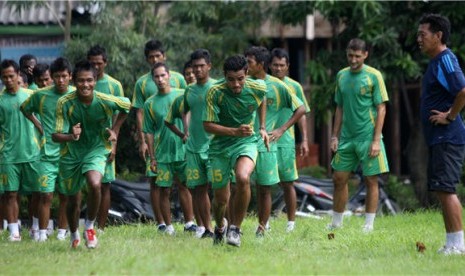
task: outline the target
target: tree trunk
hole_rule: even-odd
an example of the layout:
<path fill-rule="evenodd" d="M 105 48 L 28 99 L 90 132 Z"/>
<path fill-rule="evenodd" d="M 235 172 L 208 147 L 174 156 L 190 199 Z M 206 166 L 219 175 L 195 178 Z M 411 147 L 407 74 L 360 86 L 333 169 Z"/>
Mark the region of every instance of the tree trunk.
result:
<path fill-rule="evenodd" d="M 70 41 L 71 39 L 71 31 L 72 13 L 72 0 L 68 0 L 66 3 L 66 13 L 65 26 L 64 35 L 65 43 Z"/>

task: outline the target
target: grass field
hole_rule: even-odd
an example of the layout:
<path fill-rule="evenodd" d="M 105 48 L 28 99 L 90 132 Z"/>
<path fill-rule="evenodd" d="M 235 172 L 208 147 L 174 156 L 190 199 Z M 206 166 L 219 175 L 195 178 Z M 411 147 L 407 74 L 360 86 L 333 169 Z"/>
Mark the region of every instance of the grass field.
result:
<path fill-rule="evenodd" d="M 27 233 L 23 232 L 23 241 L 19 243 L 11 243 L 7 241 L 7 233 L 2 233 L 0 244 L 0 275 L 84 274 L 88 275 L 101 274 L 184 274 L 205 275 L 228 274 L 413 274 L 464 274 L 465 256 L 443 256 L 435 253 L 444 243 L 444 233 L 441 214 L 437 212 L 421 212 L 414 214 L 378 217 L 375 222 L 375 231 L 370 234 L 362 234 L 360 230 L 364 219 L 360 217 L 350 217 L 345 219 L 344 228 L 334 232 L 335 238 L 329 241 L 325 225 L 330 222 L 329 216 L 321 220 L 309 219 L 298 219 L 296 231 L 287 235 L 284 230 L 286 222 L 285 216 L 271 220 L 271 232 L 261 239 L 255 237 L 256 217 L 248 217 L 243 226 L 242 246 L 237 248 L 226 245 L 214 247 L 211 239 L 199 240 L 182 232 L 182 225 L 176 225 L 177 235 L 173 237 L 157 233 L 154 225 L 130 225 L 109 227 L 99 238 L 99 247 L 94 250 L 87 250 L 83 244 L 76 250 L 69 249 L 69 242 L 60 242 L 53 237 L 45 243 L 34 243 L 27 237 Z M 426 246 L 425 253 L 416 252 L 416 241 L 422 241 Z"/>

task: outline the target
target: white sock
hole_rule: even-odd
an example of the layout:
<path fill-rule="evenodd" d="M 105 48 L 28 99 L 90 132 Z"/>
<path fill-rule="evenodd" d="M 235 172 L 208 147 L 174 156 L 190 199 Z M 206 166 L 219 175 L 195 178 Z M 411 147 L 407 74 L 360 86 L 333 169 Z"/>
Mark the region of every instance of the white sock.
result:
<path fill-rule="evenodd" d="M 70 234 L 72 235 L 70 235 L 72 240 L 80 239 L 80 237 L 79 230 L 75 230 L 77 231 L 73 233 Z"/>
<path fill-rule="evenodd" d="M 38 218 L 33 216 L 32 219 L 32 225 L 31 229 L 34 230 L 38 230 L 39 228 L 39 220 Z"/>
<path fill-rule="evenodd" d="M 465 247 L 464 244 L 464 234 L 463 230 L 461 231 L 455 232 L 446 234 L 446 240 L 447 238 L 446 246 L 454 246 L 460 249 L 462 249 Z"/>
<path fill-rule="evenodd" d="M 47 239 L 47 229 L 40 229 L 39 231 L 39 235 L 40 239 Z"/>
<path fill-rule="evenodd" d="M 295 225 L 295 221 L 288 221 L 287 224 L 289 226 L 294 226 Z"/>
<path fill-rule="evenodd" d="M 65 235 L 67 230 L 65 229 L 58 229 L 58 235 Z"/>
<path fill-rule="evenodd" d="M 333 211 L 332 220 L 332 225 L 335 226 L 342 226 L 343 222 L 343 213 L 340 213 Z"/>
<path fill-rule="evenodd" d="M 170 225 L 165 226 L 167 227 L 166 230 L 169 231 L 174 231 L 174 227 L 171 223 Z"/>
<path fill-rule="evenodd" d="M 374 221 L 376 214 L 377 213 L 365 213 L 365 224 L 366 226 L 370 226 L 373 227 Z"/>
<path fill-rule="evenodd" d="M 86 219 L 85 222 L 85 230 L 91 229 L 95 228 L 94 227 L 95 220 L 90 220 Z"/>
<path fill-rule="evenodd" d="M 189 222 L 185 223 L 185 228 L 188 228 L 192 226 L 193 224 L 194 226 L 194 222 L 192 221 L 187 221 Z"/>
<path fill-rule="evenodd" d="M 19 227 L 18 223 L 9 223 L 8 226 L 9 231 L 11 236 L 19 236 Z"/>

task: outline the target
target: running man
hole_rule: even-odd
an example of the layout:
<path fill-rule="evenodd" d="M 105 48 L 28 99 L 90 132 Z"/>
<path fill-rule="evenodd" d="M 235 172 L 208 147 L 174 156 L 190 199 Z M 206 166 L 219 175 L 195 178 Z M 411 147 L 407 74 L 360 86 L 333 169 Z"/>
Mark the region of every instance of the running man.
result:
<path fill-rule="evenodd" d="M 21 241 L 21 236 L 19 230 L 18 220 L 19 208 L 17 199 L 19 190 L 28 193 L 32 193 L 32 197 L 40 198 L 40 184 L 44 179 L 42 173 L 42 168 L 40 162 L 40 146 L 36 131 L 33 124 L 22 114 L 19 107 L 32 93 L 32 91 L 20 87 L 18 81 L 20 69 L 18 64 L 12 60 L 3 60 L 0 65 L 1 79 L 6 88 L 0 93 L 0 131 L 2 134 L 0 137 L 0 143 L 2 146 L 0 150 L 0 179 L 1 189 L 4 193 L 4 202 L 5 214 L 10 234 L 9 239 L 11 242 Z M 38 230 L 36 235 L 34 232 L 33 238 L 38 239 Z"/>
<path fill-rule="evenodd" d="M 356 170 L 360 163 L 366 181 L 367 189 L 365 217 L 365 223 L 361 231 L 367 233 L 373 231 L 373 226 L 378 204 L 378 176 L 389 171 L 388 163 L 382 138 L 382 131 L 386 110 L 385 103 L 389 100 L 382 75 L 378 70 L 363 63 L 368 55 L 365 41 L 355 38 L 348 43 L 346 53 L 349 66 L 338 72 L 336 82 L 335 101 L 337 105 L 335 114 L 333 132 L 331 140 L 331 149 L 335 154 L 332 161 L 334 190 L 333 217 L 328 229 L 342 228 L 343 220 L 343 214 L 348 198 L 348 181 L 352 172 Z"/>
<path fill-rule="evenodd" d="M 212 177 L 212 188 L 214 189 L 213 214 L 216 224 L 214 232 L 214 244 L 222 243 L 225 236 L 228 244 L 240 247 L 241 242 L 240 233 L 240 228 L 247 211 L 250 200 L 250 177 L 254 169 L 257 156 L 257 140 L 262 139 L 268 148 L 268 137 L 265 126 L 266 107 L 265 103 L 266 85 L 262 80 L 254 80 L 246 78 L 248 67 L 246 58 L 241 55 L 235 55 L 226 59 L 223 66 L 224 78 L 213 85 L 207 93 L 206 102 L 207 107 L 203 117 L 203 123 L 206 131 L 215 135 L 210 142 L 209 155 Z M 236 179 L 236 190 L 229 231 L 227 227 L 228 223 L 225 218 L 225 213 L 230 197 L 230 179 L 232 170 L 234 170 Z M 259 135 L 254 132 L 254 123 L 258 112 L 259 119 Z"/>
<path fill-rule="evenodd" d="M 166 121 L 169 127 L 182 138 L 187 136 L 186 154 L 187 166 L 186 164 L 187 187 L 193 191 L 193 203 L 194 213 L 198 214 L 199 218 L 197 222 L 198 226 L 196 233 L 197 238 L 213 237 L 210 214 L 211 205 L 208 193 L 209 187 L 209 174 L 208 151 L 211 135 L 204 130 L 202 118 L 206 105 L 206 94 L 216 80 L 212 79 L 209 74 L 211 67 L 211 57 L 209 51 L 205 49 L 197 49 L 190 56 L 194 75 L 197 82 L 188 86 L 185 91 L 182 115 L 172 109 L 167 117 Z M 192 113 L 188 125 L 188 132 L 181 132 L 173 123 L 173 118 L 178 118 L 184 115 L 185 117 L 188 112 Z"/>
<path fill-rule="evenodd" d="M 158 230 L 171 235 L 175 235 L 175 230 L 171 222 L 171 214 L 170 193 L 173 182 L 175 182 L 178 188 L 185 221 L 186 223 L 184 227 L 185 231 L 196 232 L 196 227 L 193 221 L 194 218 L 192 206 L 192 199 L 189 191 L 185 185 L 185 147 L 182 139 L 172 132 L 165 124 L 166 117 L 174 101 L 179 97 L 178 102 L 182 104 L 184 90 L 171 87 L 169 82 L 170 76 L 168 67 L 163 63 L 157 63 L 152 67 L 153 78 L 158 88 L 158 93 L 149 98 L 144 105 L 144 119 L 143 130 L 146 135 L 149 149 L 150 163 L 150 167 L 152 171 L 157 173 L 157 179 L 151 190 L 158 190 L 159 198 L 152 198 L 152 204 L 155 212 L 159 210 L 162 216 L 158 222 Z M 174 119 L 173 123 L 177 125 L 178 129 L 182 127 L 182 119 Z M 188 195 L 188 198 L 182 198 L 182 195 Z"/>
<path fill-rule="evenodd" d="M 184 64 L 183 73 L 184 78 L 187 84 L 188 85 L 196 83 L 196 79 L 195 75 L 193 71 L 192 63 L 191 59 Z"/>
<path fill-rule="evenodd" d="M 56 124 L 55 131 L 52 135 L 53 141 L 62 143 L 60 165 L 61 187 L 69 197 L 68 219 L 71 235 L 71 245 L 74 249 L 80 245 L 80 236 L 78 230 L 81 190 L 86 183 L 88 191 L 87 204 L 87 215 L 85 221 L 84 239 L 88 248 L 95 248 L 98 242 L 94 225 L 98 213 L 101 197 L 101 183 L 108 157 L 111 152 L 112 147 L 111 143 L 116 140 L 121 126 L 126 118 L 130 108 L 129 100 L 97 92 L 94 89 L 97 78 L 97 74 L 94 67 L 88 61 L 83 61 L 76 64 L 73 74 L 73 78 L 76 90 L 60 98 L 57 104 Z M 111 128 L 111 120 L 116 111 L 119 111 L 117 119 Z"/>
<path fill-rule="evenodd" d="M 39 241 L 43 242 L 47 240 L 47 228 L 50 217 L 50 211 L 54 190 L 61 187 L 56 184 L 60 182 L 59 172 L 60 145 L 52 141 L 52 134 L 55 130 L 56 112 L 56 105 L 59 98 L 75 89 L 69 85 L 71 78 L 72 69 L 69 61 L 64 58 L 59 58 L 52 62 L 50 69 L 53 81 L 55 85 L 38 90 L 27 99 L 21 106 L 21 110 L 26 117 L 33 122 L 46 139 L 41 149 L 41 156 L 40 160 L 43 168 L 43 173 L 45 178 L 41 184 L 40 189 L 39 220 Z M 58 221 L 58 232 L 57 239 L 61 240 L 65 239 L 67 225 L 65 205 L 66 201 L 63 190 L 57 189 L 60 196 L 60 205 Z M 38 114 L 40 123 L 37 122 L 33 114 Z M 38 67 L 37 65 L 34 70 Z"/>
<path fill-rule="evenodd" d="M 105 69 L 107 65 L 107 56 L 106 49 L 97 44 L 95 46 L 91 47 L 87 53 L 87 59 L 94 67 L 97 72 L 97 81 L 95 85 L 94 90 L 102 93 L 119 97 L 125 97 L 121 83 L 117 80 L 105 73 Z M 108 158 L 107 163 L 102 181 L 102 188 L 101 192 L 102 196 L 97 219 L 98 230 L 103 231 L 105 227 L 111 202 L 111 193 L 110 195 L 111 182 L 116 179 L 115 166 L 115 159 L 117 143 L 115 140 L 112 144 L 112 150 Z M 116 119 L 117 113 L 115 113 L 112 122 Z"/>
<path fill-rule="evenodd" d="M 51 76 L 50 69 L 48 64 L 39 63 L 34 67 L 33 72 L 34 82 L 37 86 L 39 88 L 43 88 L 49 86 L 53 84 L 53 80 Z"/>
<path fill-rule="evenodd" d="M 264 80 L 267 86 L 266 101 L 266 129 L 270 138 L 270 148 L 265 147 L 264 143 L 259 140 L 258 149 L 258 156 L 254 174 L 257 186 L 257 201 L 259 225 L 256 231 L 256 237 L 263 237 L 265 233 L 266 225 L 270 217 L 271 211 L 271 187 L 280 182 L 278 171 L 277 150 L 277 142 L 286 131 L 300 119 L 305 112 L 305 108 L 303 104 L 295 95 L 294 91 L 280 80 L 267 74 L 268 67 L 270 59 L 270 52 L 264 47 L 252 46 L 244 52 L 247 59 L 249 68 L 248 73 L 252 78 Z M 279 128 L 277 124 L 283 109 L 290 109 L 293 115 L 285 121 Z M 257 132 L 257 121 L 254 128 Z"/>
<path fill-rule="evenodd" d="M 287 218 L 288 220 L 286 228 L 286 232 L 291 232 L 295 229 L 296 195 L 294 187 L 294 181 L 298 178 L 298 174 L 296 162 L 296 151 L 294 125 L 281 136 L 277 143 L 277 148 L 278 170 L 280 181 L 280 185 L 284 192 L 284 197 L 286 205 Z M 303 103 L 307 114 L 311 112 L 305 96 L 302 86 L 296 81 L 288 77 L 290 63 L 288 52 L 280 48 L 276 48 L 271 51 L 272 60 L 270 68 L 273 76 L 279 79 L 285 83 Z M 300 156 L 306 156 L 308 152 L 307 123 L 305 115 L 298 120 L 298 125 L 301 136 L 301 142 L 298 148 Z M 288 108 L 281 109 L 277 124 L 277 128 L 281 126 L 291 118 L 293 114 L 292 110 Z"/>

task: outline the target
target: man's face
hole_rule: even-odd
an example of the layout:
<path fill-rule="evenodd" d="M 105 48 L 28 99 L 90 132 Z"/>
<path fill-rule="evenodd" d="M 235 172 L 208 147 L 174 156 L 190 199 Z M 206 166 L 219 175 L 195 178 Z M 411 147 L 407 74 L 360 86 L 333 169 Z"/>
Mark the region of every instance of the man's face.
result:
<path fill-rule="evenodd" d="M 55 86 L 60 93 L 63 93 L 67 91 L 69 83 L 70 83 L 71 77 L 70 73 L 66 70 L 62 71 L 60 71 L 53 73 L 52 77 L 55 84 Z"/>
<path fill-rule="evenodd" d="M 187 67 L 184 71 L 184 79 L 186 80 L 187 84 L 191 84 L 196 82 L 196 78 L 194 74 L 193 69 L 192 67 Z"/>
<path fill-rule="evenodd" d="M 365 60 L 368 56 L 368 52 L 367 51 L 357 50 L 348 49 L 346 53 L 349 66 L 351 71 L 356 71 L 360 70 L 363 66 Z"/>
<path fill-rule="evenodd" d="M 192 60 L 192 65 L 193 71 L 197 80 L 204 80 L 209 77 L 209 72 L 211 68 L 211 64 L 207 64 L 207 63 L 204 58 L 202 58 L 200 59 Z"/>
<path fill-rule="evenodd" d="M 49 86 L 53 84 L 53 81 L 50 75 L 50 71 L 48 70 L 42 74 L 42 75 L 38 77 L 34 80 L 38 87 L 41 88 Z"/>
<path fill-rule="evenodd" d="M 95 56 L 89 56 L 88 60 L 95 69 L 99 78 L 103 77 L 107 62 L 105 61 L 104 60 L 102 55 L 99 55 Z"/>
<path fill-rule="evenodd" d="M 273 57 L 270 68 L 272 72 L 272 75 L 280 79 L 283 79 L 287 76 L 289 68 L 289 65 L 286 58 L 285 57 L 281 58 L 277 57 Z"/>
<path fill-rule="evenodd" d="M 16 72 L 12 66 L 11 66 L 7 68 L 6 68 L 1 71 L 1 78 L 2 82 L 5 86 L 6 90 L 9 92 L 16 92 L 19 88 L 19 72 Z"/>
<path fill-rule="evenodd" d="M 76 74 L 76 78 L 74 81 L 75 87 L 76 85 L 78 95 L 82 97 L 88 97 L 92 95 L 93 95 L 93 91 L 96 81 L 96 80 L 92 71 L 81 71 Z"/>
<path fill-rule="evenodd" d="M 146 58 L 147 62 L 152 66 L 157 63 L 160 62 L 164 63 L 166 59 L 164 54 L 160 51 L 156 50 L 152 50 L 151 52 L 150 50 Z"/>
<path fill-rule="evenodd" d="M 248 74 L 253 77 L 255 77 L 260 73 L 261 69 L 262 68 L 260 64 L 258 64 L 255 58 L 255 56 L 249 55 L 247 55 L 248 69 Z"/>
<path fill-rule="evenodd" d="M 434 55 L 437 49 L 441 44 L 441 37 L 442 33 L 440 32 L 434 33 L 430 31 L 430 25 L 431 24 L 428 23 L 424 24 L 420 24 L 418 29 L 417 36 L 417 42 L 421 51 L 426 54 L 429 55 Z"/>
<path fill-rule="evenodd" d="M 239 94 L 241 93 L 243 88 L 246 81 L 247 74 L 247 70 L 241 70 L 237 71 L 228 71 L 225 73 L 225 77 L 227 85 L 228 88 L 231 89 L 234 94 Z"/>
<path fill-rule="evenodd" d="M 153 79 L 159 90 L 164 90 L 170 86 L 169 79 L 169 74 L 164 66 L 161 66 L 153 70 L 152 75 L 153 73 Z"/>

